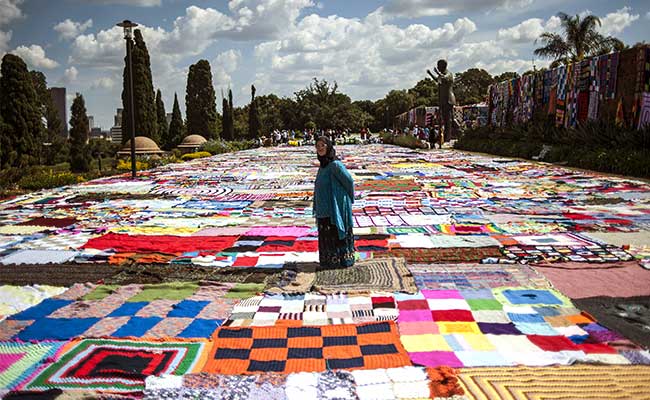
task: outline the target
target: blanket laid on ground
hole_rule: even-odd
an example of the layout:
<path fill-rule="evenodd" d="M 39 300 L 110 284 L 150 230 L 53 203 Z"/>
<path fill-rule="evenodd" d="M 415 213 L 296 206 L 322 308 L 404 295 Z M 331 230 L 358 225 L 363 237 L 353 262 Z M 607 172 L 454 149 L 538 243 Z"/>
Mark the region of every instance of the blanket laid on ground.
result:
<path fill-rule="evenodd" d="M 506 368 L 469 368 L 460 370 L 459 377 L 460 382 L 467 395 L 476 400 L 483 400 L 502 399 L 506 400 L 525 399 L 535 400 L 600 399 L 650 399 L 650 392 L 647 385 L 650 380 L 650 366 L 603 366 L 575 365 L 570 367 L 562 366 L 539 368 L 522 367 Z"/>
<path fill-rule="evenodd" d="M 632 297 L 614 297 L 601 296 L 574 300 L 575 305 L 586 311 L 595 317 L 601 324 L 614 331 L 618 332 L 627 338 L 647 348 L 650 347 L 650 296 Z M 611 341 L 617 338 L 610 338 Z"/>
<path fill-rule="evenodd" d="M 330 369 L 368 369 L 400 367 L 410 365 L 409 357 L 400 343 L 396 325 L 391 321 L 354 325 L 333 325 L 318 327 L 288 327 L 284 326 L 236 328 L 222 327 L 212 336 L 213 346 L 203 372 L 227 374 L 249 374 L 261 372 L 320 372 Z"/>

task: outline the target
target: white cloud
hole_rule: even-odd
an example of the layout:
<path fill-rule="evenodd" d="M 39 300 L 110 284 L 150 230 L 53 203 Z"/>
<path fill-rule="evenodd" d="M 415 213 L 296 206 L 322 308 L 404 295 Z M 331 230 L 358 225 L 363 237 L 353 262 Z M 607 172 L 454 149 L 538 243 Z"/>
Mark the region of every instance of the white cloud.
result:
<path fill-rule="evenodd" d="M 236 71 L 242 56 L 240 50 L 230 50 L 220 53 L 211 63 L 213 70 L 213 84 L 216 86 L 225 86 L 232 83 L 232 79 L 231 74 Z"/>
<path fill-rule="evenodd" d="M 101 78 L 94 80 L 92 84 L 90 85 L 90 89 L 96 89 L 109 90 L 115 87 L 116 86 L 116 82 L 113 78 L 109 77 L 101 77 Z"/>
<path fill-rule="evenodd" d="M 459 13 L 470 11 L 500 9 L 511 9 L 520 8 L 532 4 L 532 0 L 438 0 L 434 1 L 428 0 L 389 0 L 382 10 L 388 17 L 397 17 L 416 18 L 429 16 L 446 15 L 456 12 Z"/>
<path fill-rule="evenodd" d="M 92 18 L 83 23 L 74 21 L 67 19 L 55 25 L 53 29 L 59 33 L 59 37 L 62 39 L 70 40 L 75 38 L 84 32 L 93 25 Z"/>
<path fill-rule="evenodd" d="M 294 91 L 302 88 L 314 77 L 322 78 L 330 82 L 337 81 L 342 91 L 356 98 L 376 98 L 385 95 L 387 90 L 406 87 L 425 77 L 425 72 L 437 59 L 450 53 L 452 48 L 463 42 L 466 36 L 476 30 L 474 22 L 467 18 L 459 18 L 453 23 L 447 23 L 435 28 L 414 24 L 403 27 L 385 23 L 381 12 L 374 12 L 362 19 L 333 16 L 323 17 L 313 14 L 305 17 L 297 23 L 295 28 L 280 40 L 267 41 L 255 46 L 258 72 L 253 83 L 262 91 L 290 96 Z"/>
<path fill-rule="evenodd" d="M 124 5 L 144 7 L 148 7 L 159 6 L 162 4 L 162 0 L 85 0 L 86 3 L 102 4 L 107 5 L 115 4 L 116 5 Z"/>
<path fill-rule="evenodd" d="M 598 31 L 605 35 L 610 35 L 617 34 L 621 32 L 639 18 L 639 14 L 631 14 L 631 8 L 626 6 L 620 9 L 615 12 L 609 13 L 603 18 L 601 18 L 601 26 Z"/>
<path fill-rule="evenodd" d="M 499 29 L 497 35 L 497 39 L 518 43 L 527 43 L 534 42 L 544 32 L 557 30 L 560 26 L 561 21 L 559 17 L 553 16 L 546 21 L 538 18 L 533 18 L 526 20 L 515 26 L 508 28 Z"/>
<path fill-rule="evenodd" d="M 650 20 L 650 11 L 646 13 L 645 18 L 649 20 Z"/>
<path fill-rule="evenodd" d="M 22 0 L 0 0 L 0 26 L 7 24 L 14 20 L 22 17 L 23 16 L 22 12 L 18 6 L 24 1 Z"/>
<path fill-rule="evenodd" d="M 51 59 L 47 58 L 44 50 L 41 46 L 37 45 L 32 45 L 28 47 L 24 46 L 20 46 L 10 52 L 22 58 L 29 67 L 35 69 L 43 68 L 46 69 L 51 69 L 57 67 L 59 64 L 55 61 Z"/>
<path fill-rule="evenodd" d="M 75 82 L 78 76 L 78 70 L 74 66 L 70 66 L 72 67 L 66 69 L 64 72 L 64 82 L 67 83 Z"/>
<path fill-rule="evenodd" d="M 9 43 L 12 37 L 12 31 L 5 32 L 1 31 L 0 32 L 0 56 L 4 55 L 4 53 L 8 50 L 9 46 Z"/>
<path fill-rule="evenodd" d="M 487 63 L 479 60 L 476 64 L 476 68 L 480 68 L 484 69 L 493 75 L 497 75 L 506 72 L 515 72 L 522 73 L 529 70 L 532 70 L 533 68 L 532 60 L 512 59 L 507 60 L 498 60 Z M 538 68 L 547 65 L 536 65 Z"/>
<path fill-rule="evenodd" d="M 242 57 L 240 50 L 232 50 L 232 49 L 225 52 L 221 53 L 216 57 L 214 61 L 216 65 L 220 65 L 228 72 L 234 72 L 237 68 L 238 64 Z"/>

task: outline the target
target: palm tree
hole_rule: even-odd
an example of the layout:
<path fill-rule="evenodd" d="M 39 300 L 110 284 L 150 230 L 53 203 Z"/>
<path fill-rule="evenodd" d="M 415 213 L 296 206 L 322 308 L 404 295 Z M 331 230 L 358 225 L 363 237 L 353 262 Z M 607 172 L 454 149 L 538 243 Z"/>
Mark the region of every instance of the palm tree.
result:
<path fill-rule="evenodd" d="M 578 15 L 570 16 L 564 13 L 559 13 L 558 16 L 561 21 L 561 25 L 564 33 L 545 32 L 540 35 L 539 40 L 545 45 L 534 50 L 535 55 L 547 58 L 553 58 L 555 65 L 562 63 L 566 64 L 572 62 L 580 61 L 587 57 L 608 53 L 614 50 L 619 50 L 625 47 L 623 42 L 618 39 L 611 36 L 604 36 L 597 31 L 597 27 L 601 27 L 601 20 L 596 16 L 592 15 L 588 15 L 582 18 Z"/>

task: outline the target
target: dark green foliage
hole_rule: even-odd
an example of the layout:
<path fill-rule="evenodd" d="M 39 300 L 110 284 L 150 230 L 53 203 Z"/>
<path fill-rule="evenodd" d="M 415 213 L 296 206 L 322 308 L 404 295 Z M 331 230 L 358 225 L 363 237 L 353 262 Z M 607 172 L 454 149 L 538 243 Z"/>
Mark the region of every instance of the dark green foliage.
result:
<path fill-rule="evenodd" d="M 488 87 L 493 83 L 493 78 L 488 72 L 482 69 L 472 68 L 464 72 L 455 75 L 454 84 L 454 91 L 458 105 L 476 104 L 485 101 L 487 94 Z"/>
<path fill-rule="evenodd" d="M 2 60 L 0 82 L 0 115 L 4 122 L 0 128 L 0 167 L 33 165 L 38 164 L 45 131 L 41 118 L 42 114 L 31 77 L 24 62 L 20 57 L 7 53 Z"/>
<path fill-rule="evenodd" d="M 184 126 L 183 125 L 183 121 L 177 97 L 175 93 L 172 114 L 172 118 L 170 122 L 168 133 L 167 141 L 163 143 L 163 149 L 168 150 L 168 151 L 180 144 L 183 137 Z"/>
<path fill-rule="evenodd" d="M 468 130 L 456 143 L 455 147 L 459 149 L 482 152 L 504 156 L 531 158 L 539 155 L 544 145 L 553 146 L 545 157 L 543 161 L 563 163 L 570 166 L 606 172 L 642 177 L 650 177 L 650 130 L 640 131 L 617 127 L 614 123 L 590 122 L 573 129 L 557 128 L 552 121 L 537 115 L 532 122 L 526 125 L 505 128 L 484 127 Z"/>
<path fill-rule="evenodd" d="M 218 138 L 217 130 L 218 118 L 216 107 L 216 97 L 212 81 L 212 77 L 210 65 L 207 60 L 201 60 L 190 66 L 187 80 L 186 97 L 186 108 L 187 130 L 188 135 L 197 134 L 202 136 L 209 140 Z"/>
<path fill-rule="evenodd" d="M 39 107 L 41 111 L 41 118 L 45 120 L 47 124 L 47 127 L 45 141 L 52 143 L 57 136 L 62 136 L 63 132 L 63 123 L 60 118 L 54 104 L 51 94 L 47 87 L 47 83 L 45 75 L 39 71 L 30 71 L 30 74 L 35 90 Z"/>
<path fill-rule="evenodd" d="M 158 135 L 155 95 L 153 86 L 149 54 L 140 30 L 136 29 L 134 32 L 134 39 L 131 43 L 132 52 L 131 56 L 132 60 L 133 84 L 133 102 L 135 130 L 135 136 L 144 136 L 152 138 L 157 144 L 161 141 Z M 131 138 L 131 112 L 129 94 L 128 60 L 125 56 L 125 63 L 123 84 L 122 101 L 124 110 L 122 116 L 122 125 L 123 131 L 122 142 L 125 143 Z"/>
<path fill-rule="evenodd" d="M 77 94 L 73 102 L 71 109 L 70 132 L 70 170 L 73 172 L 84 172 L 89 170 L 90 166 L 90 160 L 89 149 L 87 144 L 89 131 L 88 119 L 84 100 L 82 94 Z"/>
<path fill-rule="evenodd" d="M 156 96 L 156 110 L 157 120 L 158 136 L 159 140 L 156 142 L 162 144 L 169 142 L 169 128 L 167 123 L 165 107 L 162 97 L 161 91 L 158 89 Z"/>
<path fill-rule="evenodd" d="M 228 100 L 224 97 L 222 100 L 222 110 L 223 108 L 222 123 L 223 127 L 222 130 L 224 139 L 229 141 L 234 139 L 233 137 L 232 120 L 230 114 L 230 108 Z"/>
<path fill-rule="evenodd" d="M 249 110 L 249 138 L 255 139 L 260 137 L 260 130 L 261 128 L 257 108 L 255 94 L 256 90 L 254 85 L 251 85 L 251 102 Z"/>
<path fill-rule="evenodd" d="M 229 87 L 228 94 L 228 98 L 226 103 L 227 107 L 228 119 L 227 123 L 224 123 L 224 135 L 230 139 L 227 140 L 235 140 L 234 116 L 234 110 L 232 90 Z"/>

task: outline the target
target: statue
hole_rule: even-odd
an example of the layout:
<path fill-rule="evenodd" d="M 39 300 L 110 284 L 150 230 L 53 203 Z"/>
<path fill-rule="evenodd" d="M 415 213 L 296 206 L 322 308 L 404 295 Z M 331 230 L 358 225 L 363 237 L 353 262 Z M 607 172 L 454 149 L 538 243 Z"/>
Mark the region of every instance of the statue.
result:
<path fill-rule="evenodd" d="M 453 118 L 453 108 L 456 103 L 455 96 L 453 92 L 453 82 L 454 78 L 452 73 L 447 68 L 447 64 L 446 60 L 442 59 L 437 61 L 437 66 L 434 70 L 438 76 L 433 75 L 429 69 L 427 72 L 438 85 L 439 104 L 440 110 L 441 130 L 439 136 L 439 145 L 441 149 L 445 136 L 450 139 L 452 136 Z"/>

